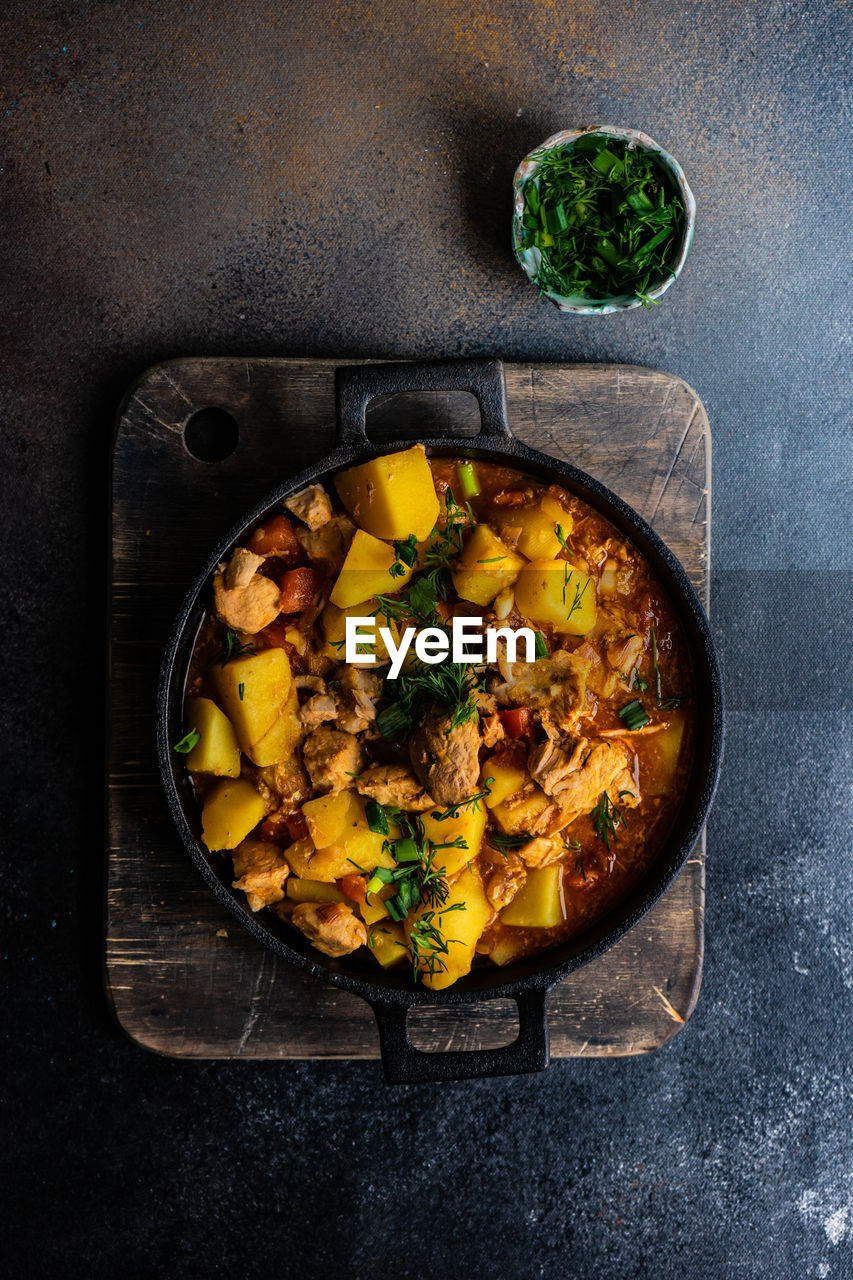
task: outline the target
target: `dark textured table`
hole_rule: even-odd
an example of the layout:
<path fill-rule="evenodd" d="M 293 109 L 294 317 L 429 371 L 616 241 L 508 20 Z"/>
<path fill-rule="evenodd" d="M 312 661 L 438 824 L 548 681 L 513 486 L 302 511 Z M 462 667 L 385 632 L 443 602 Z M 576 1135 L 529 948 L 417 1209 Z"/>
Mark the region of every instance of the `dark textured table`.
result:
<path fill-rule="evenodd" d="M 849 3 L 518 4 L 206 3 L 9 2 L 2 13 L 2 330 L 4 689 L 3 915 L 5 1276 L 284 1276 L 595 1277 L 832 1279 L 853 1275 L 851 717 L 851 176 L 849 140 L 853 14 Z M 125 1041 L 109 1020 L 101 987 L 103 699 L 106 478 L 112 416 L 125 384 L 154 360 L 196 353 L 398 357 L 485 353 L 523 360 L 614 360 L 662 368 L 686 378 L 706 401 L 715 438 L 713 615 L 729 698 L 727 761 L 710 831 L 705 982 L 695 1015 L 669 1047 L 644 1059 L 556 1062 L 544 1077 L 388 1092 L 376 1063 L 191 1065 L 154 1058 Z M 557 127 L 599 120 L 641 126 L 681 158 L 698 199 L 697 237 L 684 275 L 658 309 L 599 319 L 568 319 L 537 300 L 510 257 L 508 187 L 517 158 Z"/>

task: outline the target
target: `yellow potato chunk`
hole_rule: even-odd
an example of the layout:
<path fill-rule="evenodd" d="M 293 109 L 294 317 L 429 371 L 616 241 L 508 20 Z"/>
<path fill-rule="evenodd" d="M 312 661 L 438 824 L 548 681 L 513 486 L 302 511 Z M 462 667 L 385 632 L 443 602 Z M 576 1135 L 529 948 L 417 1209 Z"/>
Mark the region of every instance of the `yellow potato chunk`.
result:
<path fill-rule="evenodd" d="M 285 706 L 272 726 L 262 738 L 246 752 L 257 766 L 265 767 L 295 759 L 298 745 L 304 731 L 298 716 L 299 705 L 296 687 L 292 685 Z"/>
<path fill-rule="evenodd" d="M 368 937 L 368 945 L 374 956 L 383 968 L 389 968 L 411 958 L 406 942 L 405 932 L 401 923 L 389 922 L 376 925 L 369 930 Z"/>
<path fill-rule="evenodd" d="M 286 883 L 286 892 L 287 898 L 298 903 L 305 902 L 344 902 L 348 900 L 333 884 L 299 877 L 291 876 Z"/>
<path fill-rule="evenodd" d="M 489 952 L 489 959 L 497 965 L 502 967 L 512 962 L 522 954 L 526 943 L 525 937 L 519 934 L 508 933 L 501 936 Z"/>
<path fill-rule="evenodd" d="M 495 518 L 501 530 L 513 528 L 522 529 L 515 547 L 521 554 L 531 560 L 540 559 L 553 559 L 559 554 L 562 545 L 555 529 L 559 525 L 566 539 L 573 528 L 573 518 L 556 499 L 545 494 L 534 507 L 505 507 Z"/>
<path fill-rule="evenodd" d="M 489 785 L 490 793 L 485 802 L 488 808 L 493 810 L 503 803 L 508 797 L 513 795 L 528 781 L 528 774 L 523 765 L 508 759 L 504 760 L 493 758 L 485 762 L 482 768 L 480 783 L 482 789 Z M 490 777 L 492 783 L 487 783 Z"/>
<path fill-rule="evenodd" d="M 284 850 L 284 855 L 294 875 L 302 879 L 312 879 L 311 863 L 316 851 L 312 841 L 306 837 L 296 841 Z"/>
<path fill-rule="evenodd" d="M 202 840 L 210 851 L 233 849 L 243 841 L 266 815 L 266 804 L 250 782 L 244 779 L 237 779 L 220 782 L 204 804 L 202 815 Z"/>
<path fill-rule="evenodd" d="M 340 473 L 334 482 L 343 505 L 358 526 L 375 537 L 388 540 L 403 540 L 413 533 L 418 542 L 425 540 L 433 528 L 439 515 L 439 502 L 424 447 L 418 444 L 409 449 L 380 457 Z"/>
<path fill-rule="evenodd" d="M 515 585 L 515 601 L 518 612 L 537 624 L 550 624 L 559 632 L 574 635 L 584 635 L 593 627 L 596 617 L 596 592 L 594 580 L 573 567 L 568 561 L 537 559 L 523 568 Z"/>
<path fill-rule="evenodd" d="M 236 658 L 225 665 L 212 667 L 212 677 L 219 699 L 233 726 L 241 749 L 251 756 L 252 749 L 270 730 L 284 708 L 291 691 L 292 677 L 288 656 L 284 649 L 273 648 Z"/>
<path fill-rule="evenodd" d="M 389 918 L 389 913 L 385 901 L 389 897 L 393 896 L 399 891 L 396 884 L 381 887 L 379 891 L 370 893 L 365 902 L 356 904 L 365 923 L 368 927 L 382 919 Z"/>
<path fill-rule="evenodd" d="M 345 659 L 345 630 L 347 617 L 372 617 L 377 607 L 376 600 L 369 600 L 342 609 L 329 602 L 321 615 L 320 623 L 325 643 L 322 654 L 342 663 Z M 359 651 L 364 657 L 351 664 L 357 667 L 366 667 L 391 662 L 388 649 L 378 632 L 380 626 L 386 627 L 393 638 L 395 645 L 399 645 L 399 632 L 395 621 L 378 612 L 375 618 L 375 642 L 366 641 L 360 644 Z M 367 661 L 372 654 L 375 662 Z"/>
<path fill-rule="evenodd" d="M 684 715 L 679 710 L 671 713 L 671 721 L 667 727 L 650 736 L 646 747 L 649 763 L 648 768 L 644 770 L 643 787 L 644 795 L 664 795 L 669 793 L 674 787 L 685 724 Z"/>
<path fill-rule="evenodd" d="M 459 598 L 484 606 L 492 602 L 501 590 L 515 582 L 525 563 L 524 559 L 508 548 L 488 525 L 480 524 L 475 526 L 458 561 L 459 568 L 451 575 Z"/>
<path fill-rule="evenodd" d="M 227 716 L 209 699 L 201 697 L 187 699 L 184 717 L 189 728 L 197 731 L 201 735 L 198 743 L 186 757 L 186 767 L 191 772 L 205 773 L 225 777 L 240 777 L 240 754 L 234 730 Z"/>
<path fill-rule="evenodd" d="M 540 788 L 535 787 L 531 794 L 522 799 L 520 803 L 510 806 L 505 801 L 492 808 L 492 815 L 502 831 L 506 834 L 521 834 L 532 830 L 538 818 L 549 808 L 553 806 L 553 802 Z"/>
<path fill-rule="evenodd" d="M 533 927 L 550 928 L 562 922 L 565 917 L 562 883 L 563 879 L 563 869 L 560 863 L 537 869 L 529 869 L 524 883 L 514 898 L 500 914 L 500 923 L 517 927 Z"/>
<path fill-rule="evenodd" d="M 302 810 L 315 851 L 308 862 L 310 878 L 328 882 L 359 871 L 372 872 L 379 866 L 393 869 L 396 864 L 390 854 L 382 848 L 386 837 L 370 830 L 365 814 L 365 799 L 354 792 L 346 791 L 321 796 L 304 803 Z"/>
<path fill-rule="evenodd" d="M 357 528 L 342 568 L 329 597 L 333 605 L 345 609 L 378 594 L 387 595 L 401 590 L 413 576 L 414 568 L 402 566 L 403 572 L 393 577 L 390 571 L 396 560 L 395 550 L 388 544 Z"/>
<path fill-rule="evenodd" d="M 486 823 L 486 809 L 481 799 L 476 804 L 460 809 L 457 817 L 449 817 L 440 821 L 433 818 L 432 813 L 440 810 L 429 811 L 421 815 L 426 836 L 436 845 L 451 844 L 461 837 L 464 842 L 464 848 L 436 848 L 433 861 L 433 868 L 442 869 L 445 876 L 451 877 L 479 854 Z"/>
<path fill-rule="evenodd" d="M 420 955 L 423 985 L 435 990 L 447 988 L 472 968 L 476 945 L 492 913 L 484 892 L 479 873 L 466 867 L 450 884 L 448 898 L 442 907 L 427 908 L 423 905 L 406 921 L 405 930 L 409 946 Z M 447 943 L 447 953 L 432 950 L 423 926 L 432 923 Z M 436 970 L 432 975 L 424 971 L 431 955 L 443 965 L 443 969 L 436 965 Z"/>

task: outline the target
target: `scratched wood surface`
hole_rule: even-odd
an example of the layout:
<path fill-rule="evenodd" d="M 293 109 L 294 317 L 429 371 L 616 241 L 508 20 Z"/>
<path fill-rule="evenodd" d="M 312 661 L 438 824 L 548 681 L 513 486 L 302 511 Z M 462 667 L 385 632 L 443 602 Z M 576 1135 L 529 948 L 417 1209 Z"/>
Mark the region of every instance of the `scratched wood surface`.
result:
<path fill-rule="evenodd" d="M 106 987 L 116 1018 L 129 1036 L 151 1050 L 186 1057 L 341 1058 L 378 1057 L 374 1015 L 358 997 L 303 977 L 255 942 L 213 899 L 181 848 L 160 793 L 153 751 L 154 689 L 163 644 L 184 590 L 222 531 L 273 484 L 328 452 L 334 435 L 333 361 L 192 359 L 156 366 L 132 390 L 119 413 L 112 476 L 106 947 Z M 677 377 L 627 365 L 517 365 L 505 369 L 510 421 L 516 434 L 535 448 L 575 463 L 614 489 L 649 520 L 681 560 L 707 606 L 710 498 L 710 437 L 705 411 L 695 392 Z M 559 985 L 549 997 L 549 1021 L 553 1056 L 610 1056 L 646 1052 L 668 1041 L 692 1013 L 702 970 L 705 834 L 678 879 L 654 910 L 609 952 Z M 413 1039 L 420 1048 L 465 1049 L 498 1045 L 512 1039 L 515 1016 L 507 1002 L 491 1001 L 458 1009 L 420 1011 L 410 1019 Z M 473 434 L 477 425 L 474 399 L 457 394 L 407 397 L 377 404 L 369 419 L 375 440 L 407 434 Z M 193 413 L 208 406 L 228 410 L 240 428 L 238 449 L 222 463 L 199 462 L 184 447 L 184 425 Z"/>

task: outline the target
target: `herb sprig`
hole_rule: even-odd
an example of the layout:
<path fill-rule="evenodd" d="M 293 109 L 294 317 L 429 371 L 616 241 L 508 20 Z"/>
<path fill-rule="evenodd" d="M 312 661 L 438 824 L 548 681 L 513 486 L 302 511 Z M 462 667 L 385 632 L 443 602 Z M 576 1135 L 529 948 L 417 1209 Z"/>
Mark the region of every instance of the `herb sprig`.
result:
<path fill-rule="evenodd" d="M 447 733 L 479 716 L 474 695 L 480 687 L 480 680 L 467 665 L 450 661 L 432 665 L 416 662 L 410 671 L 404 672 L 393 682 L 385 682 L 386 705 L 377 713 L 376 724 L 379 731 L 385 738 L 396 738 L 408 734 L 420 722 L 428 706 L 434 706 L 447 712 L 449 717 Z"/>
<path fill-rule="evenodd" d="M 445 906 L 449 893 L 449 885 L 442 868 L 434 865 L 435 854 L 445 849 L 468 849 L 467 841 L 460 835 L 451 841 L 435 842 L 427 836 L 422 818 L 418 814 L 407 813 L 398 807 L 370 801 L 365 810 L 370 830 L 387 835 L 382 850 L 389 852 L 396 864 L 395 868 L 377 867 L 369 878 L 366 888 L 368 897 L 392 884 L 396 892 L 384 899 L 389 915 L 398 922 L 408 918 L 409 912 L 422 904 L 428 908 L 412 925 L 409 939 L 415 982 L 423 971 L 434 974 L 447 968 L 443 958 L 448 952 L 448 947 L 437 922 L 445 912 L 464 909 L 463 902 Z M 398 833 L 391 837 L 391 827 Z M 470 803 L 481 797 L 471 797 Z"/>
<path fill-rule="evenodd" d="M 608 852 L 610 852 L 610 839 L 617 840 L 617 826 L 626 826 L 626 821 L 623 813 L 611 800 L 608 794 L 605 790 L 591 814 L 596 836 L 603 841 Z M 619 800 L 624 795 L 633 796 L 632 792 L 620 791 L 618 796 Z"/>
<path fill-rule="evenodd" d="M 241 656 L 254 652 L 254 646 L 251 641 L 241 644 L 238 639 L 237 633 L 231 628 L 226 628 L 222 649 L 219 656 L 219 665 L 224 668 L 231 661 Z"/>

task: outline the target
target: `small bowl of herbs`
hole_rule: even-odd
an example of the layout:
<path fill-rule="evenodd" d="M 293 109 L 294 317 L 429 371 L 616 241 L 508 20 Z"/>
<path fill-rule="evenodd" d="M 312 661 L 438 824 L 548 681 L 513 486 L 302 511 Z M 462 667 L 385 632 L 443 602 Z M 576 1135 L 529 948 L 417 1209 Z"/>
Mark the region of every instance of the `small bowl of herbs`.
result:
<path fill-rule="evenodd" d="M 696 203 L 679 163 L 648 136 L 636 130 L 611 126 L 596 126 L 554 134 L 521 161 L 514 178 L 513 248 L 517 259 L 534 286 L 561 311 L 593 315 L 655 305 L 681 272 L 693 238 Z"/>

